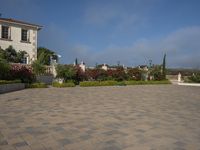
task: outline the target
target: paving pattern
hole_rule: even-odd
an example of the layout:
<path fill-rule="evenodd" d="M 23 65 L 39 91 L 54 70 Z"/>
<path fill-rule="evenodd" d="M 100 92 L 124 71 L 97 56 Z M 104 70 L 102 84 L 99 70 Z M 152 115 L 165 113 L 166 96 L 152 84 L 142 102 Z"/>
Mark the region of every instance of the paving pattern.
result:
<path fill-rule="evenodd" d="M 79 87 L 73 88 L 59 88 L 37 89 L 29 89 L 0 95 L 0 150 L 200 150 L 200 87 L 192 87 L 173 85 L 142 85 L 140 86 L 112 87 L 101 87 L 83 88 Z"/>

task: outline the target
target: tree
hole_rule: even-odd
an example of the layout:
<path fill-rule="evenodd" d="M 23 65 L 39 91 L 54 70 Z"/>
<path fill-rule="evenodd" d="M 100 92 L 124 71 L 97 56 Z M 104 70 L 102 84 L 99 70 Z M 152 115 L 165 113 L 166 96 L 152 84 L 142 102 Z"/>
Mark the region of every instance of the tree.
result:
<path fill-rule="evenodd" d="M 31 66 L 32 66 L 33 70 L 33 71 L 36 75 L 40 75 L 44 73 L 45 73 L 45 68 L 43 60 L 45 56 L 44 52 L 42 52 L 37 59 L 37 60 L 34 61 Z"/>
<path fill-rule="evenodd" d="M 9 79 L 11 66 L 10 65 L 8 62 L 7 63 L 5 59 L 1 59 L 0 57 L 0 80 L 4 80 Z"/>
<path fill-rule="evenodd" d="M 51 58 L 57 61 L 58 59 L 58 57 L 54 51 L 48 49 L 43 47 L 39 47 L 37 50 L 37 59 L 41 58 L 40 63 L 44 65 L 50 65 L 51 63 Z"/>
<path fill-rule="evenodd" d="M 78 65 L 78 59 L 76 57 L 75 61 L 75 65 Z"/>
<path fill-rule="evenodd" d="M 17 53 L 15 49 L 11 46 L 9 46 L 9 47 L 5 49 L 5 58 L 8 62 L 12 62 L 17 63 Z"/>
<path fill-rule="evenodd" d="M 166 79 L 166 54 L 164 54 L 162 68 L 162 73 L 163 79 Z"/>
<path fill-rule="evenodd" d="M 18 53 L 17 51 L 16 63 L 24 63 L 25 55 L 28 53 L 24 51 L 19 51 Z"/>
<path fill-rule="evenodd" d="M 69 80 L 73 80 L 75 78 L 76 74 L 75 68 L 73 66 L 69 65 L 64 65 L 58 64 L 60 65 L 57 65 L 56 69 L 57 73 L 57 77 L 60 78 L 64 78 L 65 81 Z"/>
<path fill-rule="evenodd" d="M 0 59 L 5 59 L 5 51 L 3 49 L 2 50 L 0 46 Z"/>
<path fill-rule="evenodd" d="M 44 72 L 45 74 L 45 70 L 46 70 L 44 65 L 43 65 L 37 60 L 33 62 L 31 66 L 32 66 L 34 74 L 39 75 L 43 74 Z"/>
<path fill-rule="evenodd" d="M 2 49 L 0 49 L 0 58 L 4 59 L 9 62 L 16 63 L 22 63 L 24 62 L 25 54 L 26 54 L 28 53 L 24 51 L 20 51 L 18 52 L 11 46 L 10 46 L 4 50 Z"/>

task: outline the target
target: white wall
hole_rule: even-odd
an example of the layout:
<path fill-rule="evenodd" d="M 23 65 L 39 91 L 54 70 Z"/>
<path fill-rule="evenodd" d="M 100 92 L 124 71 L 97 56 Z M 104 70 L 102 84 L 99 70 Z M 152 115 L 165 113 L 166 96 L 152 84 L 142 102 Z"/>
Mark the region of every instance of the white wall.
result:
<path fill-rule="evenodd" d="M 37 59 L 37 29 L 30 28 L 17 26 L 17 25 L 6 24 L 0 23 L 0 45 L 2 49 L 4 49 L 8 48 L 11 44 L 16 51 L 22 50 L 20 51 L 26 51 L 29 55 L 29 63 Z M 1 26 L 3 25 L 7 25 L 11 27 L 11 41 L 1 39 Z M 27 43 L 21 42 L 21 28 L 28 29 L 30 33 L 30 43 Z"/>

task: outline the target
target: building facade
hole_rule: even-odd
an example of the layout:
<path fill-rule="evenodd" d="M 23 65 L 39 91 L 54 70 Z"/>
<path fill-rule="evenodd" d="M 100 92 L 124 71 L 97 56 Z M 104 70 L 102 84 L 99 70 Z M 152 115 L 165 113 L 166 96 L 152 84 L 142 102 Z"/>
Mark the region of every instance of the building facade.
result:
<path fill-rule="evenodd" d="M 38 25 L 25 22 L 17 20 L 4 18 L 0 18 L 0 47 L 5 50 L 7 48 L 10 46 L 11 46 L 17 51 L 25 51 L 27 52 L 26 59 L 25 57 L 26 61 L 27 64 L 31 64 L 33 61 L 37 59 L 37 41 L 38 31 L 43 27 Z"/>

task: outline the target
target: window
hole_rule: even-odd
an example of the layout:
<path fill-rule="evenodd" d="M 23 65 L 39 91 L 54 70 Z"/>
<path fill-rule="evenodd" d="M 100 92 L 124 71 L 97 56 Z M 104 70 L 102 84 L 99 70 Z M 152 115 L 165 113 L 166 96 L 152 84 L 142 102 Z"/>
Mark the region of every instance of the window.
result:
<path fill-rule="evenodd" d="M 9 27 L 7 26 L 2 26 L 2 33 L 1 38 L 5 39 L 9 39 L 10 38 L 9 35 Z"/>
<path fill-rule="evenodd" d="M 22 29 L 21 32 L 21 41 L 29 42 L 28 34 L 28 30 L 24 29 Z"/>

